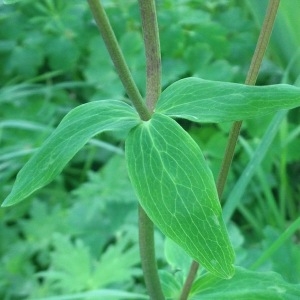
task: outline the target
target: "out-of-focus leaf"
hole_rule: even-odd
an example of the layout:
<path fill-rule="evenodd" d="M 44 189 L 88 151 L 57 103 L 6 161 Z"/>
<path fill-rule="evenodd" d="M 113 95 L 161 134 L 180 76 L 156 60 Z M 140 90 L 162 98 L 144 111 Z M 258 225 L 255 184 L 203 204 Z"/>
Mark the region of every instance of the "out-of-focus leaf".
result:
<path fill-rule="evenodd" d="M 181 278 L 183 278 L 187 275 L 189 271 L 190 265 L 192 261 L 191 257 L 180 247 L 172 240 L 168 238 L 166 238 L 165 243 L 165 256 L 167 261 L 171 266 L 174 272 L 175 271 L 181 274 Z"/>
<path fill-rule="evenodd" d="M 134 266 L 138 264 L 140 259 L 138 253 L 138 245 L 130 246 L 129 236 L 121 236 L 114 245 L 110 245 L 106 251 L 102 255 L 99 260 L 95 260 L 90 254 L 89 248 L 79 239 L 72 243 L 69 237 L 58 234 L 53 237 L 55 249 L 52 254 L 50 267 L 48 271 L 39 274 L 45 280 L 47 284 L 53 285 L 58 291 L 63 291 L 68 293 L 73 292 L 80 292 L 107 286 L 117 282 L 131 282 L 132 276 L 138 274 Z"/>
<path fill-rule="evenodd" d="M 298 13 L 299 7 L 299 0 L 290 0 L 286 1 L 281 1 L 276 18 L 268 51 L 271 55 L 273 59 L 275 58 L 279 64 L 286 67 L 288 72 L 289 77 L 293 83 L 299 77 L 300 63 L 300 39 L 299 35 L 300 25 L 300 21 Z M 257 27 L 261 27 L 264 17 L 266 11 L 267 3 L 259 0 L 247 0 L 245 3 L 247 4 L 254 17 L 257 22 Z"/>
<path fill-rule="evenodd" d="M 0 2 L 0 6 L 2 1 L 3 4 L 13 4 L 21 1 L 23 0 L 1 0 Z"/>
<path fill-rule="evenodd" d="M 111 289 L 98 289 L 100 290 L 96 290 L 85 292 L 67 295 L 58 296 L 46 297 L 41 298 L 35 300 L 80 300 L 84 299 L 95 300 L 103 299 L 110 300 L 114 300 L 118 299 L 119 300 L 123 299 L 132 300 L 143 300 L 143 299 L 147 300 L 150 298 L 149 297 L 142 294 L 128 292 Z"/>
<path fill-rule="evenodd" d="M 182 287 L 182 283 L 178 280 L 170 273 L 165 270 L 161 270 L 159 273 L 159 275 L 163 292 L 166 299 L 178 299 Z"/>
<path fill-rule="evenodd" d="M 110 246 L 103 254 L 99 262 L 95 264 L 95 268 L 91 282 L 94 287 L 102 287 L 107 286 L 114 283 L 121 282 L 128 282 L 132 279 L 134 275 L 141 275 L 141 271 L 134 267 L 140 262 L 140 258 L 139 254 L 138 243 L 130 247 L 130 240 L 129 236 L 122 236 L 117 240 L 116 244 Z"/>

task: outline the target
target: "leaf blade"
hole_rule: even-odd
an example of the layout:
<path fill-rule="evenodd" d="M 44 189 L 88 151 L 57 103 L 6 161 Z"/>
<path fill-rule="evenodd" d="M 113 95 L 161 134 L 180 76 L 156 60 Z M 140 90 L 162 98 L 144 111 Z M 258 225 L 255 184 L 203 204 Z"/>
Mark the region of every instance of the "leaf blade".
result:
<path fill-rule="evenodd" d="M 166 235 L 176 242 L 190 255 L 212 273 L 223 278 L 230 278 L 234 271 L 233 265 L 234 255 L 222 217 L 221 207 L 219 203 L 213 177 L 198 146 L 191 138 L 175 121 L 164 115 L 154 114 L 151 120 L 144 122 L 131 130 L 127 138 L 125 150 L 129 174 L 132 183 L 139 198 L 141 204 L 150 218 L 160 229 Z"/>
<path fill-rule="evenodd" d="M 255 300 L 260 300 L 269 299 L 276 300 L 285 299 L 290 300 L 299 299 L 300 295 L 300 284 L 292 284 L 285 281 L 278 273 L 272 272 L 263 272 L 251 271 L 240 267 L 236 267 L 236 273 L 230 280 L 226 280 L 219 279 L 210 274 L 206 274 L 198 279 L 193 285 L 191 293 L 192 295 L 192 299 L 200 299 L 206 300 L 213 299 L 236 300 L 242 299 Z"/>
<path fill-rule="evenodd" d="M 103 131 L 116 130 L 129 130 L 140 122 L 137 113 L 128 105 L 120 101 L 112 100 L 103 100 L 88 103 L 78 106 L 67 114 L 57 128 L 41 147 L 24 166 L 18 174 L 15 183 L 11 192 L 1 206 L 9 206 L 21 201 L 38 189 L 46 185 L 57 175 L 61 172 L 63 168 L 70 160 L 84 145 L 91 137 Z"/>
<path fill-rule="evenodd" d="M 300 88 L 286 84 L 282 84 L 266 86 L 252 86 L 234 83 L 213 81 L 190 77 L 180 80 L 172 84 L 162 93 L 156 107 L 155 111 L 173 117 L 184 118 L 196 122 L 210 122 L 214 123 L 225 122 L 230 122 L 258 117 L 279 111 L 283 109 L 291 109 L 300 106 Z"/>

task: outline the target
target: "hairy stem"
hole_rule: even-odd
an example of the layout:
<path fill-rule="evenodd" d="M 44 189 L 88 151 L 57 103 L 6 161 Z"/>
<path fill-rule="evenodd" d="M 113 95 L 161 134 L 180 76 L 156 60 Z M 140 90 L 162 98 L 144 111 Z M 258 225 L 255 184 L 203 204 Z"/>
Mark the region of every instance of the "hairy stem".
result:
<path fill-rule="evenodd" d="M 145 104 L 135 83 L 130 72 L 118 43 L 116 37 L 103 7 L 101 4 L 100 0 L 87 0 L 88 4 L 96 22 L 107 49 L 113 62 L 117 72 L 128 95 L 133 104 L 137 111 L 141 119 L 146 121 L 150 119 L 151 115 Z"/>
<path fill-rule="evenodd" d="M 255 50 L 252 59 L 246 79 L 245 84 L 251 85 L 255 85 L 256 80 L 258 75 L 262 60 L 268 45 L 277 12 L 279 6 L 280 0 L 269 0 L 268 6 Z M 224 189 L 227 178 L 234 154 L 234 152 L 239 134 L 242 123 L 242 121 L 238 121 L 233 124 L 231 129 L 226 148 L 219 174 L 217 181 L 217 188 L 219 199 L 221 199 Z M 196 275 L 194 272 L 194 276 L 191 274 L 189 274 L 184 285 L 183 290 L 189 290 L 183 295 L 181 295 L 180 300 L 186 300 L 191 287 Z M 194 261 L 192 264 L 195 266 L 198 263 Z M 190 273 L 193 272 L 191 267 Z"/>
<path fill-rule="evenodd" d="M 154 109 L 156 103 L 161 92 L 161 61 L 160 46 L 159 35 L 155 5 L 155 1 L 143 0 L 139 0 L 139 3 L 141 16 L 143 31 L 145 49 L 147 70 L 146 93 L 146 103 L 148 108 L 151 113 Z"/>
<path fill-rule="evenodd" d="M 156 13 L 155 0 L 139 0 L 139 5 L 141 17 L 145 49 L 146 61 L 146 104 L 151 114 L 152 113 L 158 98 L 161 92 L 161 66 L 160 47 L 159 34 Z M 150 298 L 154 300 L 161 300 L 165 299 L 162 290 L 158 274 L 156 262 L 154 240 L 154 228 L 153 224 L 141 206 L 139 206 L 139 238 L 141 259 L 145 282 Z"/>

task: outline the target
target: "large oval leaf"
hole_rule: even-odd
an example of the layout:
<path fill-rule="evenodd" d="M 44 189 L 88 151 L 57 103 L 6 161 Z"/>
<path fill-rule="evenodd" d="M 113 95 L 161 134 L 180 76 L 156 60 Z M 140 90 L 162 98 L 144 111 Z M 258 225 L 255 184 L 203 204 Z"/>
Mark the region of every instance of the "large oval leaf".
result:
<path fill-rule="evenodd" d="M 212 174 L 199 147 L 187 133 L 172 119 L 164 115 L 154 114 L 151 120 L 142 123 L 131 130 L 126 141 L 126 153 L 129 175 L 142 206 L 151 219 L 165 235 L 171 238 L 177 243 L 190 255 L 208 270 L 217 276 L 224 278 L 230 278 L 234 272 L 233 264 L 234 260 L 234 253 L 222 218 L 222 214 Z"/>
<path fill-rule="evenodd" d="M 283 84 L 264 86 L 252 86 L 234 83 L 205 80 L 198 78 L 187 78 L 178 81 L 168 87 L 161 95 L 156 107 L 155 111 L 161 113 L 174 117 L 183 118 L 196 122 L 210 122 L 214 123 L 235 121 L 248 119 L 258 117 L 278 111 L 282 109 L 289 109 L 300 106 L 300 88 L 294 86 Z"/>
<path fill-rule="evenodd" d="M 122 102 L 113 100 L 105 100 L 101 101 L 96 101 L 81 105 L 69 112 L 52 134 L 44 143 L 38 151 L 34 154 L 17 175 L 16 181 L 11 192 L 2 205 L 3 206 L 9 206 L 21 201 L 38 189 L 44 186 L 60 173 L 64 167 L 70 160 L 84 145 L 91 137 L 103 131 L 118 130 L 129 130 L 139 122 L 138 116 L 132 107 Z"/>

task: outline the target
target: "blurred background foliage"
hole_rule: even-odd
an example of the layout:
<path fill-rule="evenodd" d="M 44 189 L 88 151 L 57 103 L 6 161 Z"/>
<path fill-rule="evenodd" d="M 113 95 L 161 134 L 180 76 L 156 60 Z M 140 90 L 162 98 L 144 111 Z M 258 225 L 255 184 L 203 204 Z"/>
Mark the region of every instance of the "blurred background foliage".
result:
<path fill-rule="evenodd" d="M 56 180 L 17 206 L 0 210 L 0 298 L 5 300 L 34 299 L 71 294 L 82 293 L 81 299 L 100 299 L 83 293 L 89 291 L 120 290 L 129 292 L 128 297 L 113 294 L 109 299 L 136 299 L 133 293 L 145 294 L 138 252 L 137 229 L 137 201 L 128 180 L 123 152 L 124 135 L 102 134 L 89 142 L 68 165 Z M 0 5 L 0 197 L 2 201 L 9 192 L 17 173 L 32 154 L 51 133 L 66 113 L 76 106 L 89 101 L 104 99 L 128 100 L 103 44 L 85 1 L 24 0 L 11 5 Z M 244 82 L 268 1 L 208 0 L 158 0 L 157 4 L 161 43 L 163 74 L 163 88 L 183 77 L 194 76 L 221 81 Z M 300 169 L 299 110 L 294 110 L 286 116 L 261 166 L 257 167 L 250 184 L 244 188 L 240 204 L 228 226 L 237 254 L 237 264 L 246 267 L 251 265 L 259 256 L 299 214 Z M 282 1 L 273 35 L 258 80 L 259 85 L 274 84 L 282 82 L 299 85 L 300 56 L 299 19 L 300 3 L 296 0 Z M 138 6 L 136 1 L 107 0 L 103 2 L 134 78 L 143 95 L 145 91 L 145 64 Z M 179 121 L 202 148 L 215 176 L 219 169 L 231 124 L 199 125 L 184 121 Z M 262 139 L 272 116 L 244 122 L 241 138 L 224 196 L 225 201 Z M 278 271 L 288 282 L 295 283 L 300 281 L 299 233 L 275 253 L 260 269 Z M 183 269 L 179 282 L 183 280 L 184 268 L 180 264 L 181 258 L 174 264 L 172 245 L 156 232 L 157 255 L 163 278 L 169 278 L 178 268 Z"/>

